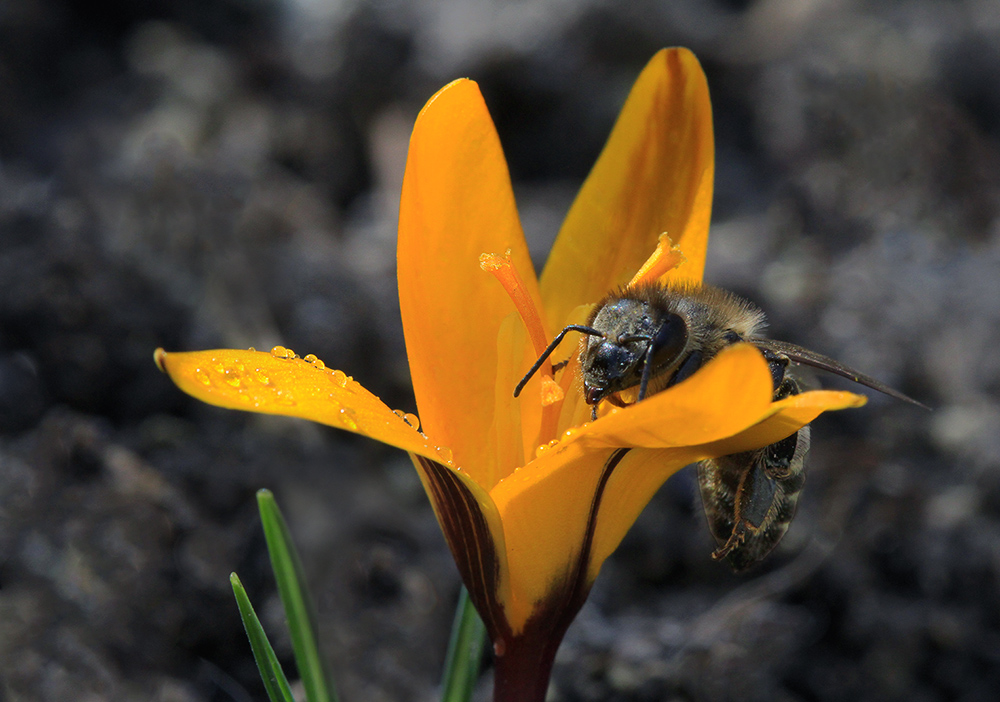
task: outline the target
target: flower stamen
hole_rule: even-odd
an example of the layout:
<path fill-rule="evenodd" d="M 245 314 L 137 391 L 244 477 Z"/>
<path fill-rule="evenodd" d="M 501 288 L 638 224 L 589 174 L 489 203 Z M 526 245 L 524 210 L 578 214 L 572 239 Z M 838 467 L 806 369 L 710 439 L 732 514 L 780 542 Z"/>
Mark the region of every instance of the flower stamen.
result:
<path fill-rule="evenodd" d="M 503 255 L 492 253 L 482 253 L 479 260 L 481 269 L 494 275 L 511 299 L 524 324 L 537 355 L 541 355 L 548 344 L 547 334 L 539 312 L 511 260 L 511 249 L 508 248 Z M 551 364 L 547 362 L 543 366 L 543 373 L 551 376 Z"/>
<path fill-rule="evenodd" d="M 654 283 L 663 275 L 680 265 L 687 260 L 679 247 L 673 244 L 666 231 L 659 235 L 656 249 L 641 267 L 626 287 L 632 288 L 645 283 Z"/>
<path fill-rule="evenodd" d="M 492 253 L 482 253 L 479 260 L 481 269 L 492 274 L 508 294 L 524 324 L 531 342 L 537 355 L 541 356 L 548 346 L 548 337 L 540 312 L 511 260 L 511 250 L 507 249 L 503 255 Z M 564 389 L 554 380 L 551 362 L 547 358 L 539 369 L 541 380 L 541 397 L 542 413 L 539 438 L 542 442 L 555 436 L 558 422 L 559 406 L 565 395 Z"/>

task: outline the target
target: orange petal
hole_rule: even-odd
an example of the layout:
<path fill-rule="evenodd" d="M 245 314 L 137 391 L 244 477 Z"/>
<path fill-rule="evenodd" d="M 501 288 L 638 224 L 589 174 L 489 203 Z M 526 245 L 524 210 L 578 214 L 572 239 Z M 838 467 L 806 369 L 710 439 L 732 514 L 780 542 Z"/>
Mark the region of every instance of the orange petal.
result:
<path fill-rule="evenodd" d="M 509 633 L 504 605 L 509 599 L 508 567 L 503 527 L 500 516 L 489 494 L 469 476 L 460 470 L 448 467 L 424 457 L 410 454 L 426 491 L 465 585 L 491 636 L 497 639 Z"/>
<path fill-rule="evenodd" d="M 621 446 L 626 447 L 664 448 L 698 445 L 729 437 L 759 422 L 771 413 L 772 380 L 768 365 L 759 351 L 752 344 L 738 344 L 727 348 L 708 364 L 686 381 L 624 409 L 617 409 L 576 431 L 571 439 L 585 447 Z"/>
<path fill-rule="evenodd" d="M 608 482 L 598 519 L 589 569 L 590 578 L 596 578 L 602 563 L 613 552 L 646 505 L 663 483 L 675 472 L 686 465 L 706 458 L 742 452 L 762 447 L 783 439 L 812 421 L 822 412 L 862 406 L 867 398 L 849 392 L 829 391 L 815 391 L 794 396 L 770 405 L 765 418 L 731 437 L 701 445 L 661 450 L 634 449 L 618 466 Z"/>
<path fill-rule="evenodd" d="M 605 449 L 594 451 L 579 451 L 563 454 L 520 468 L 490 491 L 503 523 L 509 571 L 509 595 L 503 603 L 506 618 L 514 634 L 518 634 L 538 607 L 549 600 L 552 592 L 563 588 L 576 574 L 594 494 L 604 463 L 615 449 Z"/>
<path fill-rule="evenodd" d="M 570 432 L 565 441 L 545 449 L 533 462 L 518 470 L 490 491 L 504 524 L 511 588 L 508 616 L 515 623 L 525 620 L 550 591 L 575 572 L 593 501 L 598 489 L 605 463 L 618 447 L 635 446 L 613 470 L 603 489 L 586 572 L 591 581 L 660 486 L 676 471 L 697 460 L 767 445 L 793 432 L 825 410 L 857 406 L 865 399 L 851 393 L 825 392 L 808 393 L 771 404 L 771 378 L 766 362 L 754 347 L 748 344 L 730 347 L 699 372 L 678 386 Z"/>
<path fill-rule="evenodd" d="M 370 437 L 381 442 L 445 463 L 451 459 L 448 450 L 433 444 L 413 426 L 358 383 L 340 371 L 323 368 L 298 358 L 284 358 L 258 351 L 223 350 L 171 353 L 158 349 L 154 357 L 158 365 L 182 391 L 204 402 L 225 408 L 303 418 Z"/>
<path fill-rule="evenodd" d="M 411 139 L 401 198 L 397 262 L 401 313 L 414 391 L 425 430 L 453 449 L 456 462 L 478 478 L 476 470 L 496 475 L 496 457 L 486 451 L 494 414 L 497 373 L 497 333 L 503 319 L 515 308 L 495 278 L 480 269 L 480 254 L 508 250 L 530 296 L 540 308 L 538 288 L 514 203 L 508 171 L 496 131 L 476 83 L 461 79 L 446 86 L 429 101 L 417 119 Z M 513 388 L 502 388 L 499 392 L 512 393 Z"/>
<path fill-rule="evenodd" d="M 589 515 L 605 462 L 619 447 L 642 446 L 673 447 L 674 462 L 666 467 L 673 472 L 693 460 L 690 446 L 723 439 L 746 429 L 766 416 L 771 405 L 771 375 L 763 358 L 753 345 L 745 344 L 730 347 L 690 379 L 629 408 L 608 415 L 588 425 L 572 430 L 564 441 L 542 451 L 535 460 L 514 472 L 490 492 L 503 520 L 511 575 L 511 594 L 507 618 L 515 625 L 522 624 L 551 589 L 572 576 L 587 528 Z M 631 503 L 620 506 L 634 519 L 651 496 L 640 493 L 633 497 L 642 501 L 638 507 Z M 669 473 L 661 473 L 660 485 Z"/>
<path fill-rule="evenodd" d="M 706 452 L 712 455 L 726 455 L 740 452 L 767 445 L 786 437 L 803 426 L 810 423 L 823 412 L 863 406 L 867 401 L 866 396 L 844 391 L 817 390 L 804 393 L 787 398 L 771 405 L 773 412 L 765 419 L 735 436 L 720 440 L 703 447 Z"/>
<path fill-rule="evenodd" d="M 660 51 L 644 69 L 633 88 L 602 153 L 578 195 L 558 235 L 542 277 L 542 289 L 549 323 L 561 326 L 574 306 L 599 300 L 608 291 L 627 282 L 655 248 L 659 235 L 666 232 L 688 260 L 668 275 L 701 281 L 711 209 L 714 171 L 714 145 L 711 107 L 706 79 L 698 61 L 689 50 L 678 48 Z"/>

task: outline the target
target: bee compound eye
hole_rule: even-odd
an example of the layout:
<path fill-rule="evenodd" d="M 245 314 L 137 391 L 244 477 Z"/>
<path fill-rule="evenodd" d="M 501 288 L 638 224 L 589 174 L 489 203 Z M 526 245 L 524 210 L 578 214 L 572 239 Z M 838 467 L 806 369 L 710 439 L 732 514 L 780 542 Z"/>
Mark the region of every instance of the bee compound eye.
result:
<path fill-rule="evenodd" d="M 652 341 L 652 357 L 655 365 L 669 364 L 675 360 L 683 351 L 686 345 L 688 333 L 686 323 L 683 318 L 674 313 L 670 313 L 664 317 L 654 333 Z"/>

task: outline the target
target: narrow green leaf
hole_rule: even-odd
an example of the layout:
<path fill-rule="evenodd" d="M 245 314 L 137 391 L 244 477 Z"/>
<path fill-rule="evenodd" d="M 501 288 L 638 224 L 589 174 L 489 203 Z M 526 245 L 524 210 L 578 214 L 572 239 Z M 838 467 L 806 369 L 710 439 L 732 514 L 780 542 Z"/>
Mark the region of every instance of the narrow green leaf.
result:
<path fill-rule="evenodd" d="M 314 608 L 304 585 L 305 581 L 300 561 L 291 539 L 287 525 L 270 490 L 258 490 L 257 495 L 258 505 L 272 566 L 289 627 L 297 666 L 308 702 L 336 702 L 337 697 L 320 655 L 316 634 Z"/>
<path fill-rule="evenodd" d="M 458 603 L 447 655 L 442 682 L 442 702 L 467 702 L 471 697 L 480 670 L 486 635 L 485 628 L 479 615 L 473 606 L 466 587 L 462 587 Z"/>
<path fill-rule="evenodd" d="M 243 623 L 248 636 L 255 660 L 260 672 L 270 702 L 295 702 L 285 675 L 258 618 L 236 573 L 232 573 L 230 579 Z"/>

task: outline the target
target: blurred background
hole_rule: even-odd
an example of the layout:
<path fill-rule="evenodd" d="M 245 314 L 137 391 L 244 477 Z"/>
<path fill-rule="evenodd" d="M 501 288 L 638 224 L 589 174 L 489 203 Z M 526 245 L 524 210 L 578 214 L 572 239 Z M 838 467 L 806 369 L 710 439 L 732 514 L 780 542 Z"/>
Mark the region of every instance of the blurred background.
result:
<path fill-rule="evenodd" d="M 295 534 L 318 605 L 324 645 L 345 700 L 432 700 L 460 581 L 406 455 L 368 441 L 302 422 L 216 410 L 181 395 L 153 365 L 152 350 L 285 345 L 350 373 L 394 407 L 414 411 L 395 293 L 394 230 L 408 135 L 418 109 L 439 86 L 462 75 L 479 81 L 502 138 L 537 267 L 641 67 L 661 46 L 686 45 L 702 59 L 713 95 L 718 163 L 707 280 L 749 297 L 768 311 L 773 335 L 834 356 L 935 407 L 931 413 L 875 395 L 864 409 L 822 417 L 813 427 L 813 452 L 798 516 L 778 551 L 750 575 L 735 576 L 708 557 L 713 549 L 690 468 L 667 483 L 607 566 L 559 653 L 551 700 L 993 700 L 1000 685 L 1000 5 L 996 0 L 677 0 L 673 2 L 397 0 L 4 0 L 0 16 L 0 699 L 195 702 L 264 699 L 227 577 L 238 571 L 287 664 L 292 660 L 256 514 L 255 489 L 273 488 Z"/>

